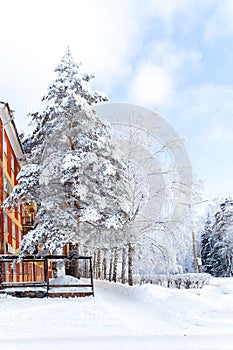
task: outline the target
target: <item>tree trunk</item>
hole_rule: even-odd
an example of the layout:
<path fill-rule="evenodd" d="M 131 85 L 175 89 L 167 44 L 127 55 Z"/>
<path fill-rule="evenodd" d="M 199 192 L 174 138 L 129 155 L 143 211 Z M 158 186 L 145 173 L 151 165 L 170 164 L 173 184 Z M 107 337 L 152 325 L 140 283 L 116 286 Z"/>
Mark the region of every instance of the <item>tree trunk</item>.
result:
<path fill-rule="evenodd" d="M 96 261 L 96 252 L 94 252 L 93 261 L 93 277 L 96 278 L 96 264 L 97 266 Z"/>
<path fill-rule="evenodd" d="M 84 263 L 84 267 L 83 276 L 84 278 L 88 278 L 89 276 L 89 267 L 88 269 L 89 264 L 87 260 L 85 258 Z M 88 255 L 88 251 L 85 247 L 84 254 L 84 256 L 88 256 L 89 254 Z"/>
<path fill-rule="evenodd" d="M 79 264 L 78 259 L 72 259 L 67 261 L 65 265 L 65 274 L 70 275 L 74 277 L 79 278 Z M 68 243 L 66 248 L 67 250 L 66 254 L 71 255 L 73 254 L 77 256 L 79 255 L 79 244 L 74 244 Z"/>
<path fill-rule="evenodd" d="M 126 250 L 124 247 L 122 250 L 122 264 L 121 277 L 121 281 L 124 285 L 126 282 Z"/>
<path fill-rule="evenodd" d="M 114 250 L 114 256 L 113 271 L 113 280 L 116 284 L 117 280 L 117 273 L 118 257 L 118 250 L 116 247 Z"/>
<path fill-rule="evenodd" d="M 112 272 L 113 262 L 113 258 L 111 255 L 109 266 L 109 282 L 113 281 L 112 280 Z"/>
<path fill-rule="evenodd" d="M 79 278 L 80 278 L 79 267 L 79 260 L 77 259 L 73 259 L 74 269 L 74 277 Z M 74 245 L 73 246 L 73 250 L 76 256 L 77 255 L 78 257 L 79 253 L 79 245 L 78 243 Z"/>
<path fill-rule="evenodd" d="M 128 243 L 128 283 L 131 287 L 133 284 L 133 271 L 132 266 L 133 252 L 133 248 L 131 244 L 132 243 Z"/>
<path fill-rule="evenodd" d="M 97 253 L 97 257 L 96 272 L 96 279 L 100 279 L 101 275 L 101 253 L 99 249 Z"/>
<path fill-rule="evenodd" d="M 106 255 L 106 251 L 104 251 L 104 255 L 102 263 L 102 276 L 103 280 L 107 280 L 107 266 Z"/>

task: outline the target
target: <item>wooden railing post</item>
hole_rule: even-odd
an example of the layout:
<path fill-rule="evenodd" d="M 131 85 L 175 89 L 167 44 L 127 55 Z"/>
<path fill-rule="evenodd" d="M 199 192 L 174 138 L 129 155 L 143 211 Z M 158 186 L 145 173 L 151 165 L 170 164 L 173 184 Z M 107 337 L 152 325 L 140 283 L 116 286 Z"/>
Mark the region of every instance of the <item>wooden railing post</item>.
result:
<path fill-rule="evenodd" d="M 3 262 L 1 260 L 0 262 L 0 285 L 2 282 L 2 266 Z"/>
<path fill-rule="evenodd" d="M 48 266 L 48 260 L 45 256 L 44 263 L 44 273 L 46 285 L 46 288 L 47 298 L 49 294 L 49 281 Z"/>
<path fill-rule="evenodd" d="M 94 298 L 94 284 L 93 277 L 92 262 L 92 257 L 89 257 L 90 269 L 90 276 L 92 288 L 93 296 Z"/>

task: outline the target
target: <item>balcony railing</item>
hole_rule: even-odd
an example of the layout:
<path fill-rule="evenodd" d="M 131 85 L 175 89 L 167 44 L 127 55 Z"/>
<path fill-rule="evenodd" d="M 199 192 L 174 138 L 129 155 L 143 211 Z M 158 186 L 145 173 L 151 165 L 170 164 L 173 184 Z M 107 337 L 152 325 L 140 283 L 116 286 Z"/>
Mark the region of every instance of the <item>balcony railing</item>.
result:
<path fill-rule="evenodd" d="M 34 224 L 34 218 L 29 216 L 23 216 L 22 219 L 22 226 L 33 226 Z"/>
<path fill-rule="evenodd" d="M 22 225 L 23 235 L 27 234 L 29 230 L 30 231 L 33 228 L 34 224 L 34 217 L 27 216 L 23 216 L 22 219 Z"/>

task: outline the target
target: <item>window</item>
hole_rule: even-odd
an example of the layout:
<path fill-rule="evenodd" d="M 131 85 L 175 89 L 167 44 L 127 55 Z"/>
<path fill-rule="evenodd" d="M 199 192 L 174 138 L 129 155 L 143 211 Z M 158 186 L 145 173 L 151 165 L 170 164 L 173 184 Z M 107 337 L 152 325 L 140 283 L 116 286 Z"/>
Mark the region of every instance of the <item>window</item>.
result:
<path fill-rule="evenodd" d="M 16 239 L 14 238 L 16 238 L 16 233 L 15 224 L 16 223 L 12 222 L 12 238 Z"/>
<path fill-rule="evenodd" d="M 3 151 L 6 156 L 7 156 L 7 145 L 5 137 L 3 139 Z"/>
<path fill-rule="evenodd" d="M 13 188 L 9 181 L 8 180 L 5 174 L 4 175 L 4 179 L 3 177 L 4 183 L 4 192 L 8 195 L 10 194 Z"/>
<path fill-rule="evenodd" d="M 4 214 L 4 232 L 8 232 L 8 218 L 7 214 Z"/>
<path fill-rule="evenodd" d="M 21 215 L 21 207 L 19 203 L 17 207 L 18 215 Z"/>
<path fill-rule="evenodd" d="M 15 171 L 15 166 L 14 157 L 12 153 L 11 156 L 11 169 L 14 173 Z"/>

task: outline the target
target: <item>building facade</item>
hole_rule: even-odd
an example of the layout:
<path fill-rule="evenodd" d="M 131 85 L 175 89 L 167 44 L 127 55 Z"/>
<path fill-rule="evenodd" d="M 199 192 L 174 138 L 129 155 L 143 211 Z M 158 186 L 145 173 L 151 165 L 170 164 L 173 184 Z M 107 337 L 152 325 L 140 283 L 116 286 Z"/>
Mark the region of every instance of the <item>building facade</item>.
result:
<path fill-rule="evenodd" d="M 10 193 L 17 182 L 16 178 L 20 168 L 19 160 L 22 160 L 24 156 L 22 147 L 13 118 L 13 114 L 7 103 L 0 102 L 0 160 L 1 164 L 0 169 L 0 205 L 2 206 L 3 201 Z M 11 212 L 5 212 L 1 208 L 0 223 L 0 254 L 16 254 L 19 247 L 19 243 L 22 238 L 23 230 L 22 225 L 23 215 L 24 215 L 22 206 L 18 206 Z"/>
<path fill-rule="evenodd" d="M 17 184 L 17 176 L 20 170 L 20 161 L 23 161 L 24 157 L 22 146 L 18 134 L 13 118 L 13 114 L 8 104 L 0 101 L 0 209 L 0 255 L 9 256 L 17 256 L 19 247 L 24 234 L 26 234 L 33 226 L 35 213 L 34 208 L 26 207 L 19 205 L 12 210 L 3 210 L 2 205 L 4 200 L 8 197 L 12 190 Z M 29 262 L 13 264 L 9 262 L 0 262 L 0 283 L 5 282 L 19 282 L 40 280 L 44 279 L 44 273 L 42 264 L 39 262 Z"/>

